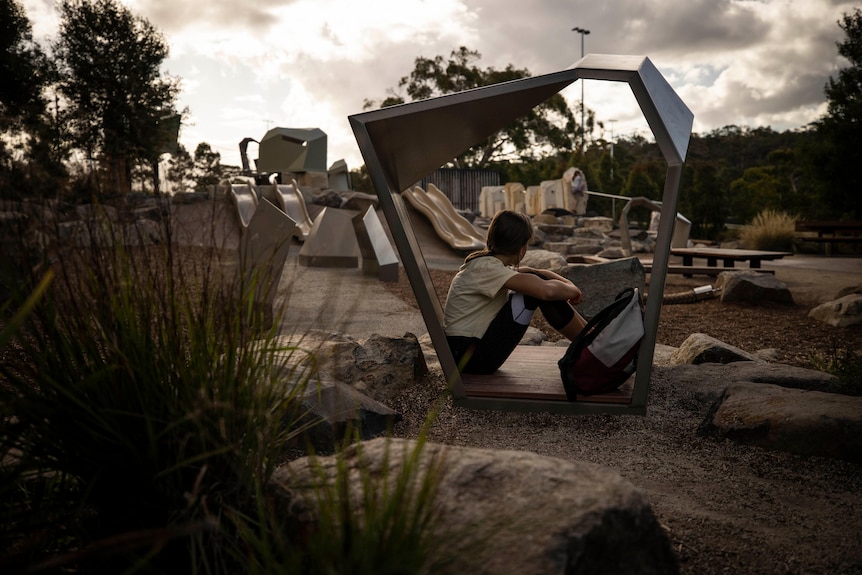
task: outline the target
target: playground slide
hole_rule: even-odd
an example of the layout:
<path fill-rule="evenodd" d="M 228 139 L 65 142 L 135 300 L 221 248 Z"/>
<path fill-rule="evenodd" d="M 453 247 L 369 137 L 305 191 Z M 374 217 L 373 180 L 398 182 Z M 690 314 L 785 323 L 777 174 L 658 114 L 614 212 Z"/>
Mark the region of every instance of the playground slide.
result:
<path fill-rule="evenodd" d="M 461 251 L 472 251 L 484 248 L 484 237 L 470 222 L 456 211 L 446 196 L 438 189 L 431 184 L 428 193 L 417 186 L 404 191 L 402 195 L 415 209 L 427 217 L 438 236 L 454 249 Z"/>
<path fill-rule="evenodd" d="M 252 187 L 247 184 L 232 184 L 230 192 L 232 201 L 236 207 L 240 223 L 243 230 L 247 228 L 258 206 L 258 196 Z"/>
<path fill-rule="evenodd" d="M 266 187 L 264 193 L 265 197 L 271 201 L 293 220 L 296 224 L 293 235 L 299 242 L 304 242 L 311 230 L 313 223 L 308 213 L 304 198 L 295 180 L 292 184 L 284 185 L 273 185 Z"/>

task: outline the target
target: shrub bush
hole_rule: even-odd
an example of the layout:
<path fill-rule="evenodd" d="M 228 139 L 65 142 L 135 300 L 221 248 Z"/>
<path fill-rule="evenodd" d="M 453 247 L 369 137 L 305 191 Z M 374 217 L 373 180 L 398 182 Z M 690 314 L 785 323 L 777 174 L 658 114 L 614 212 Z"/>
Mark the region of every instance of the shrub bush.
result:
<path fill-rule="evenodd" d="M 752 249 L 772 251 L 792 251 L 795 232 L 795 218 L 784 212 L 780 212 L 767 209 L 759 213 L 751 222 L 743 227 L 740 233 L 740 241 L 742 246 L 748 249 Z"/>
<path fill-rule="evenodd" d="M 165 222 L 164 244 L 150 245 L 98 215 L 88 222 L 89 240 L 86 249 L 63 245 L 55 234 L 53 258 L 21 272 L 20 262 L 5 261 L 9 268 L 17 268 L 0 317 L 0 437 L 0 572 L 68 569 L 86 572 L 238 573 L 262 566 L 260 572 L 287 571 L 299 564 L 312 571 L 326 543 L 315 540 L 333 529 L 299 537 L 292 526 L 267 515 L 266 483 L 295 440 L 304 412 L 302 397 L 315 374 L 299 366 L 316 364 L 300 361 L 313 352 L 283 347 L 277 335 L 281 309 L 270 323 L 254 302 L 275 283 L 256 270 L 229 274 L 218 250 L 178 249 L 171 240 L 170 214 Z M 421 557 L 422 548 L 408 548 L 416 541 L 404 537 L 401 551 Z"/>

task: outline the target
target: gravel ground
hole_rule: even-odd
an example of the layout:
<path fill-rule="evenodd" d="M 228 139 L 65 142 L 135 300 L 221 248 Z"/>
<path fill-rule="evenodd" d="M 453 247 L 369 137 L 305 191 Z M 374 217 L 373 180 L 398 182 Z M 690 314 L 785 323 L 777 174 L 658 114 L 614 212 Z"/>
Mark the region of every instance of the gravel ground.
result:
<path fill-rule="evenodd" d="M 525 450 L 563 459 L 591 461 L 616 470 L 646 494 L 678 553 L 682 574 L 862 574 L 862 465 L 827 458 L 799 456 L 698 436 L 696 431 L 706 412 L 685 390 L 675 387 L 661 367 L 654 368 L 647 416 L 566 416 L 480 411 L 455 408 L 445 401 L 429 432 L 434 442 L 482 448 Z M 731 306 L 712 299 L 695 304 L 663 306 L 657 342 L 677 347 L 690 333 L 703 332 L 749 352 L 773 347 L 779 362 L 810 368 L 814 357 L 829 357 L 837 347 L 862 351 L 862 325 L 837 329 L 807 318 L 810 303 L 787 306 Z M 431 410 L 440 402 L 445 385 L 439 371 L 432 370 L 424 382 L 405 391 L 390 405 L 405 416 L 395 432 L 402 437 L 416 437 Z M 675 293 L 705 283 L 702 278 L 669 277 L 664 293 Z M 430 270 L 439 294 L 444 294 L 452 271 Z M 387 286 L 406 301 L 415 303 L 407 280 Z M 824 299 L 808 290 L 802 298 Z M 829 291 L 842 287 L 827 283 L 822 289 Z M 544 329 L 541 320 L 535 326 Z"/>

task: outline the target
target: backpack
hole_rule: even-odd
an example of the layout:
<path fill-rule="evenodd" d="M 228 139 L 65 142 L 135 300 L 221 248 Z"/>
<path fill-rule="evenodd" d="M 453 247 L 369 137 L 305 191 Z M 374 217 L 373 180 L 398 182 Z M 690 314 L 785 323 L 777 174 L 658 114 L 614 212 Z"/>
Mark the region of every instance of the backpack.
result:
<path fill-rule="evenodd" d="M 614 301 L 591 318 L 581 332 L 570 344 L 565 354 L 558 362 L 562 380 L 569 401 L 575 401 L 578 394 L 585 395 L 605 393 L 615 390 L 627 380 L 636 369 L 638 351 L 644 332 L 642 306 L 637 288 L 626 288 L 619 293 Z"/>

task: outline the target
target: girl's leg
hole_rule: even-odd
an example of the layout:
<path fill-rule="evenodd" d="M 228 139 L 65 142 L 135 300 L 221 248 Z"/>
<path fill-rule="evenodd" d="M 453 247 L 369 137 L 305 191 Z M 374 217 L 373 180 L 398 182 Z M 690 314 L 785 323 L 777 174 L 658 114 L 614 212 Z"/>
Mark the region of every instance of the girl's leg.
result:
<path fill-rule="evenodd" d="M 489 374 L 499 369 L 522 339 L 530 322 L 532 310 L 525 310 L 523 305 L 517 302 L 524 297 L 520 294 L 512 294 L 509 299 L 491 323 L 481 339 L 474 340 L 475 344 L 465 351 L 464 357 L 470 357 L 462 369 L 463 373 L 482 374 Z"/>
<path fill-rule="evenodd" d="M 556 330 L 571 341 L 575 339 L 585 326 L 587 322 L 567 301 L 545 301 L 527 296 L 525 296 L 525 305 L 530 309 L 534 310 L 539 307 L 549 324 Z M 531 272 L 543 279 L 548 279 L 541 273 Z"/>
<path fill-rule="evenodd" d="M 573 317 L 563 328 L 554 328 L 571 341 L 577 337 L 586 325 L 587 321 L 578 311 L 573 309 Z"/>

